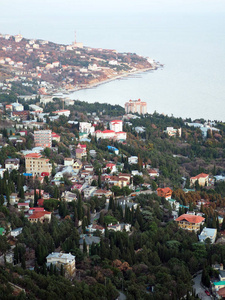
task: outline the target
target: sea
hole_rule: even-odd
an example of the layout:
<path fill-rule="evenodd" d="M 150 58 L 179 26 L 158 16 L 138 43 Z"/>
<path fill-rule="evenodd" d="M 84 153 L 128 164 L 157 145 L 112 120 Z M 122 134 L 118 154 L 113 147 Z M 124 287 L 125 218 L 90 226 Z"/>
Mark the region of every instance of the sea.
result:
<path fill-rule="evenodd" d="M 42 17 L 30 14 L 25 20 L 15 14 L 10 21 L 5 18 L 0 19 L 1 33 L 18 34 L 18 27 L 23 36 L 29 38 L 37 38 L 49 40 L 63 44 L 70 44 L 74 41 L 76 32 L 76 40 L 87 46 L 99 48 L 115 49 L 120 52 L 130 52 L 152 58 L 165 66 L 157 70 L 151 71 L 102 84 L 94 88 L 81 90 L 72 93 L 69 97 L 93 103 L 97 102 L 123 105 L 130 99 L 140 99 L 147 102 L 147 109 L 150 114 L 155 112 L 172 116 L 186 118 L 225 121 L 225 13 L 221 11 L 200 11 L 169 12 L 151 11 L 139 13 L 133 12 L 126 13 L 90 12 L 80 14 L 72 13 L 64 15 L 64 12 L 49 15 L 43 12 Z"/>

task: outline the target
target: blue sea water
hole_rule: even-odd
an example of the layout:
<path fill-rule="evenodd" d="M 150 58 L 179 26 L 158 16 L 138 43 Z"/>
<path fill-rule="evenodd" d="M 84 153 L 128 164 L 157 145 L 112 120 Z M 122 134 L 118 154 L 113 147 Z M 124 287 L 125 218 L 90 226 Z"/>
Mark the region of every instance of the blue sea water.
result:
<path fill-rule="evenodd" d="M 83 12 L 56 10 L 52 14 L 47 8 L 49 1 L 46 1 L 46 11 L 43 7 L 33 12 L 30 1 L 25 19 L 22 12 L 8 15 L 1 17 L 0 22 L 1 33 L 17 34 L 19 30 L 24 37 L 45 39 L 64 44 L 70 44 L 74 39 L 74 31 L 77 31 L 77 41 L 82 42 L 87 46 L 114 49 L 120 52 L 134 52 L 141 55 L 150 57 L 164 64 L 164 68 L 153 72 L 144 73 L 140 76 L 110 82 L 91 89 L 81 90 L 73 93 L 72 98 L 90 102 L 106 102 L 123 105 L 130 99 L 140 99 L 147 102 L 149 112 L 153 113 L 155 111 L 178 117 L 202 118 L 213 120 L 225 120 L 225 36 L 224 32 L 225 24 L 225 15 L 224 10 L 218 11 L 203 10 L 193 11 L 153 11 L 149 10 L 145 12 L 126 11 L 120 12 Z M 205 1 L 196 0 L 204 7 Z"/>

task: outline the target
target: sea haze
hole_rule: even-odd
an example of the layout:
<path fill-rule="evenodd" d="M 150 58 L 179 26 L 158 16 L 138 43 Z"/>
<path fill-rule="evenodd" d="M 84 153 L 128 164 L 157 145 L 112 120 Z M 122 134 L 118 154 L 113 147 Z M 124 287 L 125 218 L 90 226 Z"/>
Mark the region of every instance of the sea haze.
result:
<path fill-rule="evenodd" d="M 175 14 L 165 15 L 158 14 L 153 16 L 134 16 L 135 22 L 135 26 L 130 19 L 118 20 L 115 27 L 108 25 L 108 32 L 110 39 L 105 39 L 101 29 L 97 25 L 93 31 L 93 35 L 96 35 L 99 30 L 99 38 L 90 45 L 96 46 L 100 45 L 107 48 L 114 48 L 120 51 L 129 51 L 153 58 L 158 61 L 165 64 L 164 68 L 153 72 L 149 72 L 136 77 L 128 77 L 127 80 L 118 80 L 105 84 L 101 85 L 96 88 L 77 91 L 71 95 L 72 98 L 92 102 L 97 101 L 123 105 L 127 100 L 140 98 L 148 103 L 148 112 L 152 113 L 155 111 L 178 117 L 202 118 L 213 120 L 221 120 L 225 121 L 225 87 L 224 83 L 225 75 L 225 44 L 223 30 L 225 27 L 225 19 L 223 14 L 186 14 L 180 15 Z M 108 23 L 113 23 L 113 19 L 108 18 Z"/>

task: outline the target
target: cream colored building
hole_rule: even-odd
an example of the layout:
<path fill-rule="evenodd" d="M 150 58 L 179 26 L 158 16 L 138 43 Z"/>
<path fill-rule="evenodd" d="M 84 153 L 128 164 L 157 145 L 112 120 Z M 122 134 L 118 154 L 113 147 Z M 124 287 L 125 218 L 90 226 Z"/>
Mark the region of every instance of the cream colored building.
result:
<path fill-rule="evenodd" d="M 128 113 L 126 114 L 131 113 L 146 114 L 147 112 L 147 104 L 146 102 L 142 102 L 139 98 L 138 100 L 129 100 L 129 102 L 126 102 L 125 105 L 125 112 Z"/>
<path fill-rule="evenodd" d="M 34 175 L 40 176 L 43 173 L 49 173 L 50 176 L 52 169 L 52 165 L 53 164 L 49 163 L 49 159 L 43 158 L 41 154 L 37 153 L 30 153 L 25 156 L 25 161 L 26 171 L 27 173 L 31 173 Z"/>
<path fill-rule="evenodd" d="M 65 272 L 65 276 L 66 275 L 70 277 L 74 275 L 75 275 L 76 266 L 75 257 L 70 253 L 61 253 L 53 252 L 46 257 L 47 261 L 47 266 L 49 267 L 52 263 L 53 267 L 54 265 L 59 269 L 61 268 L 61 264 L 63 267 Z"/>
<path fill-rule="evenodd" d="M 208 186 L 209 180 L 209 175 L 204 173 L 202 173 L 194 177 L 191 177 L 190 180 L 190 184 L 193 185 L 194 185 L 197 180 L 198 180 L 199 185 L 202 186 Z"/>

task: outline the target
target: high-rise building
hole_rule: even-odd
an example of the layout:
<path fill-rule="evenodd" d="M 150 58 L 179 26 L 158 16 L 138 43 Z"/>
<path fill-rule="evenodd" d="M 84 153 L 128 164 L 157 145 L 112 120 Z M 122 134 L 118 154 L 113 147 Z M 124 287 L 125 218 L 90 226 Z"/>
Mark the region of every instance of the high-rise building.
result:
<path fill-rule="evenodd" d="M 147 112 L 147 104 L 146 102 L 142 102 L 139 98 L 138 100 L 129 100 L 129 102 L 126 102 L 125 105 L 125 112 L 127 113 L 131 113 L 146 114 Z"/>
<path fill-rule="evenodd" d="M 34 137 L 35 147 L 41 147 L 45 148 L 47 147 L 51 148 L 52 146 L 52 131 L 50 130 L 37 130 L 39 131 L 34 131 Z"/>

